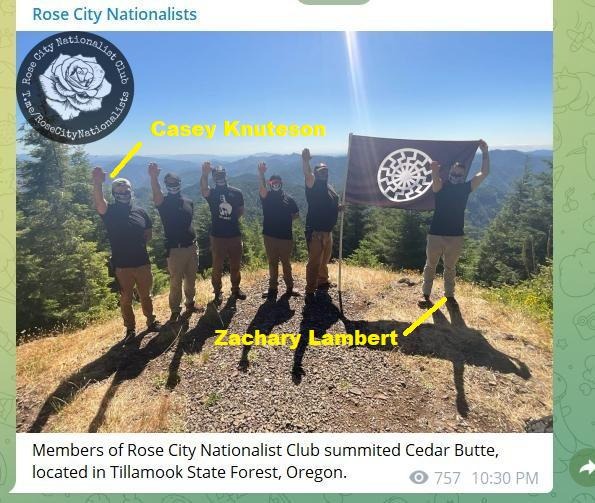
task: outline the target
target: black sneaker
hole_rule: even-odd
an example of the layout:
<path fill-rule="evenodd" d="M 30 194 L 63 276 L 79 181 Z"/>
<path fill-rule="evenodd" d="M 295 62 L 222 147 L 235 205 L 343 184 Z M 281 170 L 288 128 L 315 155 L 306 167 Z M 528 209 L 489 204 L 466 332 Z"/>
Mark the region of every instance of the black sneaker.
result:
<path fill-rule="evenodd" d="M 134 328 L 129 328 L 131 329 L 127 329 L 124 337 L 122 342 L 125 344 L 136 337 L 136 332 Z"/>
<path fill-rule="evenodd" d="M 426 308 L 426 309 L 432 306 L 432 303 L 429 295 L 422 295 L 422 296 L 418 301 L 417 303 L 419 308 Z"/>
<path fill-rule="evenodd" d="M 317 286 L 317 289 L 324 291 L 328 291 L 329 289 L 334 288 L 337 286 L 335 283 L 327 282 L 323 283 L 322 283 Z"/>
<path fill-rule="evenodd" d="M 232 296 L 240 300 L 244 300 L 248 297 L 247 296 L 242 290 L 238 288 L 238 289 L 232 291 Z"/>
<path fill-rule="evenodd" d="M 180 317 L 180 313 L 178 312 L 172 312 L 172 313 L 167 323 L 169 324 L 173 324 L 179 321 Z"/>
<path fill-rule="evenodd" d="M 152 321 L 147 327 L 147 331 L 148 333 L 155 332 L 160 332 L 163 327 L 162 326 L 160 322 L 156 320 Z"/>
<path fill-rule="evenodd" d="M 182 318 L 187 319 L 191 317 L 193 313 L 194 313 L 198 312 L 198 308 L 196 307 L 195 303 L 190 303 L 192 304 L 185 304 L 185 309 L 183 313 L 181 315 Z"/>
<path fill-rule="evenodd" d="M 218 306 L 222 304 L 223 300 L 223 294 L 220 290 L 219 292 L 215 292 L 214 295 L 213 303 Z"/>
<path fill-rule="evenodd" d="M 314 293 L 306 293 L 305 297 L 305 301 L 306 305 L 314 304 L 316 299 Z"/>
<path fill-rule="evenodd" d="M 186 303 L 185 306 L 185 311 L 188 312 L 194 313 L 198 311 L 198 307 L 196 306 L 195 302 L 191 302 L 193 303 Z"/>
<path fill-rule="evenodd" d="M 276 299 L 278 294 L 278 290 L 274 289 L 270 289 L 262 293 L 262 298 L 272 299 Z"/>

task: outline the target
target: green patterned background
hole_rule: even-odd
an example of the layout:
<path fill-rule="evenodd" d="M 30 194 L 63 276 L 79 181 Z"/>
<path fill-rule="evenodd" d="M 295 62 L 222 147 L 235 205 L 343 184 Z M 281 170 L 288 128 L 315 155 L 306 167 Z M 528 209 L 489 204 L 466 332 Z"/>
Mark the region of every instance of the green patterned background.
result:
<path fill-rule="evenodd" d="M 554 135 L 555 331 L 555 384 L 554 402 L 555 424 L 555 488 L 551 494 L 514 496 L 514 501 L 595 503 L 595 491 L 575 483 L 569 472 L 570 460 L 577 451 L 595 445 L 595 120 L 595 35 L 592 31 L 595 20 L 595 0 L 557 0 L 555 5 L 554 52 Z M 14 481 L 15 403 L 15 158 L 15 112 L 14 89 L 15 69 L 14 0 L 0 0 L 0 318 L 2 322 L 0 329 L 0 503 L 12 502 L 133 503 L 171 503 L 206 502 L 247 503 L 266 501 L 277 503 L 321 502 L 336 503 L 361 501 L 394 503 L 469 502 L 493 503 L 511 501 L 510 495 L 360 495 L 338 494 L 304 495 L 265 494 L 153 495 L 77 495 L 73 494 L 7 495 Z"/>

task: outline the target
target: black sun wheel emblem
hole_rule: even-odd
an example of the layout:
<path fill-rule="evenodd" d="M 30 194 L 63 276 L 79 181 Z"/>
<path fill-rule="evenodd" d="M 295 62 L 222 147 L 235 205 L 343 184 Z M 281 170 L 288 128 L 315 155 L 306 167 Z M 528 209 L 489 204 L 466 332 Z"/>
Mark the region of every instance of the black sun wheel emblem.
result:
<path fill-rule="evenodd" d="M 431 171 L 430 167 L 431 159 L 427 154 L 420 150 L 412 148 L 402 148 L 391 153 L 381 162 L 377 175 L 378 188 L 386 198 L 394 202 L 407 202 L 415 200 L 425 194 L 432 187 Z"/>

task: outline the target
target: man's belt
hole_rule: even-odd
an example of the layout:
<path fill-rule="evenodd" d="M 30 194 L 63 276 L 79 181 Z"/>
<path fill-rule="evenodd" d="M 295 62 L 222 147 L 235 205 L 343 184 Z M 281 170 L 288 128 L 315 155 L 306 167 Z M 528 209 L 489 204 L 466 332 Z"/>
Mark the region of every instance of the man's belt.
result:
<path fill-rule="evenodd" d="M 186 242 L 168 243 L 167 246 L 168 249 L 175 248 L 184 248 L 192 246 L 196 244 L 196 239 L 189 242 Z"/>

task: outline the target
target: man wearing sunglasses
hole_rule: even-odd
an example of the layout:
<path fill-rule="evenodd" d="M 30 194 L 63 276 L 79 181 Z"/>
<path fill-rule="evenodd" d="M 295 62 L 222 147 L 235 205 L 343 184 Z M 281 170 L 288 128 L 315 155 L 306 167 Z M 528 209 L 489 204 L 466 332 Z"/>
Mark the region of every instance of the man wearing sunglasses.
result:
<path fill-rule="evenodd" d="M 265 180 L 266 164 L 262 161 L 258 166 L 259 180 L 259 191 L 263 212 L 263 238 L 269 266 L 269 287 L 265 296 L 269 298 L 276 298 L 278 291 L 278 266 L 280 260 L 283 271 L 283 277 L 286 287 L 286 295 L 295 295 L 291 264 L 291 255 L 293 248 L 293 236 L 292 232 L 293 220 L 299 217 L 299 211 L 295 200 L 284 191 L 281 176 L 275 174 L 269 177 L 268 184 Z"/>
<path fill-rule="evenodd" d="M 440 164 L 434 160 L 431 164 L 432 187 L 435 197 L 435 207 L 432 220 L 428 234 L 426 252 L 427 258 L 423 273 L 422 297 L 418 301 L 419 307 L 424 309 L 433 306 L 430 297 L 438 263 L 441 257 L 444 265 L 444 295 L 447 299 L 447 304 L 455 308 L 458 304 L 454 295 L 455 289 L 456 265 L 463 250 L 464 236 L 464 217 L 468 198 L 471 192 L 478 188 L 488 175 L 490 170 L 488 146 L 484 140 L 479 140 L 479 147 L 482 153 L 482 163 L 480 171 L 472 178 L 466 182 L 467 170 L 463 164 L 456 162 L 449 168 L 447 180 L 442 180 L 440 173 Z"/>
<path fill-rule="evenodd" d="M 136 323 L 132 305 L 134 289 L 136 287 L 149 332 L 158 332 L 161 327 L 154 314 L 151 293 L 153 281 L 149 257 L 146 246 L 152 235 L 152 223 L 145 210 L 133 204 L 133 195 L 131 183 L 127 179 L 117 178 L 112 183 L 112 195 L 115 202 L 108 204 L 104 197 L 102 187 L 107 175 L 100 167 L 95 167 L 92 173 L 93 181 L 93 194 L 95 206 L 105 225 L 112 252 L 111 261 L 120 289 L 120 306 L 124 324 L 126 329 L 125 342 L 136 335 Z"/>

